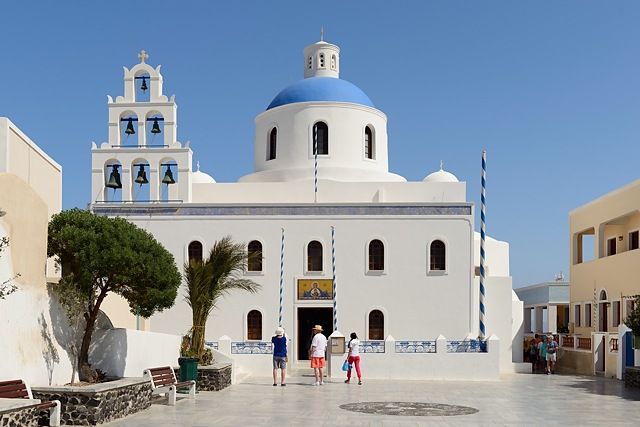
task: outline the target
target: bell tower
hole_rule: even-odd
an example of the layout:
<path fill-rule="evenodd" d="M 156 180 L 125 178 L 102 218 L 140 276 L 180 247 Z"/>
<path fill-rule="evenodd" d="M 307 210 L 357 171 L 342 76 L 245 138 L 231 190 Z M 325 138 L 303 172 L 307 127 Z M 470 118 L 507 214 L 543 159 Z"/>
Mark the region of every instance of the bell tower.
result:
<path fill-rule="evenodd" d="M 143 49 L 138 56 L 140 62 L 130 69 L 124 66 L 124 94 L 114 99 L 108 95 L 108 141 L 101 144 L 92 143 L 92 203 L 156 203 L 187 202 L 191 200 L 191 171 L 192 153 L 187 143 L 184 147 L 177 139 L 177 107 L 173 94 L 169 100 L 163 93 L 163 78 L 160 72 L 160 64 L 155 69 L 145 61 L 150 57 Z"/>

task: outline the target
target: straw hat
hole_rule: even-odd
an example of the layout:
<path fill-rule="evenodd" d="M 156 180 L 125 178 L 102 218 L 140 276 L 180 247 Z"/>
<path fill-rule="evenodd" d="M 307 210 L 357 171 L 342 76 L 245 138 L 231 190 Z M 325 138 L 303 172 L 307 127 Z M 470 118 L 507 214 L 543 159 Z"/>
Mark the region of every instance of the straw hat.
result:
<path fill-rule="evenodd" d="M 320 332 L 324 331 L 323 330 L 322 326 L 320 325 L 315 325 L 312 329 L 312 330 L 316 330 Z"/>
<path fill-rule="evenodd" d="M 278 327 L 275 331 L 275 335 L 280 336 L 284 334 L 284 329 L 282 327 Z"/>

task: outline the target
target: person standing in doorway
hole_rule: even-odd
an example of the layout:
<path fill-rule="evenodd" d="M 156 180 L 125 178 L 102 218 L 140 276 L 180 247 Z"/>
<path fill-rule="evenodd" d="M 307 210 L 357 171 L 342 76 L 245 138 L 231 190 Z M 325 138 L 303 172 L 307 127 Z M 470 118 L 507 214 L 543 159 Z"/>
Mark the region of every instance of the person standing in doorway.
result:
<path fill-rule="evenodd" d="M 271 341 L 273 345 L 273 386 L 277 386 L 277 379 L 278 369 L 281 373 L 281 386 L 286 386 L 285 382 L 287 357 L 287 340 L 282 327 L 278 327 L 275 332 L 275 336 L 272 337 Z"/>
<path fill-rule="evenodd" d="M 324 378 L 325 357 L 325 353 L 327 345 L 327 338 L 322 333 L 323 330 L 321 325 L 315 325 L 312 329 L 313 339 L 312 337 L 311 347 L 309 351 L 309 357 L 311 361 L 311 368 L 314 368 L 315 382 L 311 385 L 317 386 L 324 385 L 323 376 Z"/>
<path fill-rule="evenodd" d="M 347 378 L 344 383 L 349 383 L 351 378 L 351 367 L 355 366 L 357 377 L 358 375 L 358 385 L 362 385 L 361 377 L 360 361 L 359 348 L 360 342 L 355 332 L 350 333 L 350 340 L 348 344 L 348 353 L 347 360 L 350 368 L 347 372 Z"/>

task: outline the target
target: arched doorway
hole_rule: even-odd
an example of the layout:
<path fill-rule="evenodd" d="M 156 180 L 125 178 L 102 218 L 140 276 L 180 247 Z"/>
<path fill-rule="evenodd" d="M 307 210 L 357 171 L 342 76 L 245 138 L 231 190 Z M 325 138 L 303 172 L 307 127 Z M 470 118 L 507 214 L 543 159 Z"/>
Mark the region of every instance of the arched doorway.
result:
<path fill-rule="evenodd" d="M 599 298 L 598 311 L 598 326 L 599 326 L 598 330 L 602 332 L 608 332 L 608 307 L 609 303 L 607 294 L 605 290 L 601 290 Z"/>

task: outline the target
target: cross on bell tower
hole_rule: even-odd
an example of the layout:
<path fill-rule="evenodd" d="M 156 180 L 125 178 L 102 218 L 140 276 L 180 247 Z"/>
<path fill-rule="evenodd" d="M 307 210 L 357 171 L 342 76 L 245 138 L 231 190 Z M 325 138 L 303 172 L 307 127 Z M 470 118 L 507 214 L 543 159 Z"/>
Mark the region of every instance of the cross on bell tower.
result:
<path fill-rule="evenodd" d="M 140 60 L 141 60 L 141 64 L 143 64 L 145 63 L 145 59 L 148 59 L 150 55 L 146 54 L 145 50 L 141 50 L 141 53 L 137 55 Z"/>

